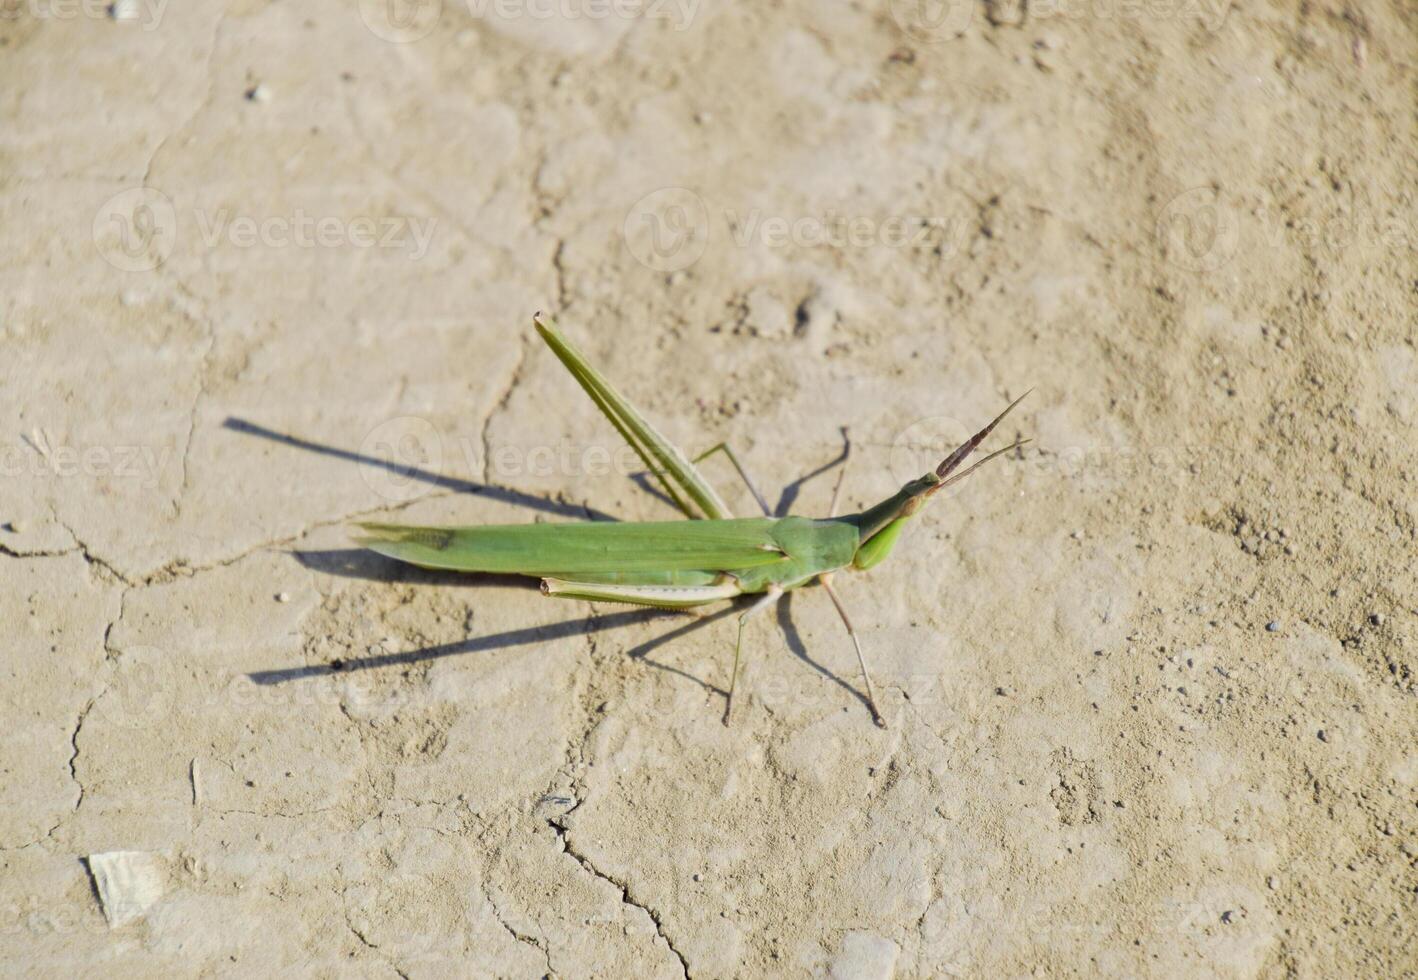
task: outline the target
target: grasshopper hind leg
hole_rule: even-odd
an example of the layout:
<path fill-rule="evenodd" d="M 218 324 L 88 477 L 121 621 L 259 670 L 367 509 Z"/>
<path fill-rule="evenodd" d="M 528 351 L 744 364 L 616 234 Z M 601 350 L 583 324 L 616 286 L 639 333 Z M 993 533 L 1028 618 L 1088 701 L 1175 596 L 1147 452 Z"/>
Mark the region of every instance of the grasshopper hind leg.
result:
<path fill-rule="evenodd" d="M 713 584 L 625 583 L 568 579 L 548 576 L 542 579 L 540 588 L 543 596 L 623 603 L 679 611 L 687 611 L 699 606 L 734 598 L 741 593 L 737 583 L 731 577 L 723 576 Z"/>

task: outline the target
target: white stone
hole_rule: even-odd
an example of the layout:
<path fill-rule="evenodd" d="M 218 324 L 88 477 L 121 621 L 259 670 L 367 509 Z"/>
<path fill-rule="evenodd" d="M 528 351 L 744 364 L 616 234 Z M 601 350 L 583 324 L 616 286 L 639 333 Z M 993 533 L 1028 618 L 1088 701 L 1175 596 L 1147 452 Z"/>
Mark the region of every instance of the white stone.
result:
<path fill-rule="evenodd" d="M 164 871 L 156 855 L 139 851 L 114 851 L 88 855 L 87 863 L 95 884 L 104 913 L 111 928 L 120 928 L 141 918 L 164 893 Z"/>

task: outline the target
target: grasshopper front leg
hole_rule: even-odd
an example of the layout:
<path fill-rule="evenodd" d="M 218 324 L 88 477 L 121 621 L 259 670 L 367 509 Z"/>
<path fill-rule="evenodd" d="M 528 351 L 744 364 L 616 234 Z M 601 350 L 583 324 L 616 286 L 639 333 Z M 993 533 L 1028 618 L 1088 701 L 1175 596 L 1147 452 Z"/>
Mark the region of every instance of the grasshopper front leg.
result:
<path fill-rule="evenodd" d="M 554 597 L 616 602 L 677 611 L 692 612 L 695 607 L 738 597 L 742 592 L 733 576 L 724 575 L 721 581 L 707 585 L 630 584 L 578 581 L 544 577 L 541 584 L 542 594 Z M 745 625 L 750 618 L 770 606 L 784 594 L 784 590 L 774 583 L 740 618 L 732 673 L 723 721 L 726 726 L 730 722 Z"/>
<path fill-rule="evenodd" d="M 692 463 L 699 463 L 715 452 L 723 452 L 728 458 L 738 473 L 745 486 L 750 490 L 765 517 L 773 517 L 772 512 L 765 498 L 755 485 L 746 469 L 727 442 L 720 442 L 692 459 Z"/>
<path fill-rule="evenodd" d="M 867 695 L 868 704 L 875 724 L 885 729 L 886 723 L 877 706 L 873 686 L 860 641 L 846 610 L 831 583 L 831 573 L 820 574 L 818 579 L 831 599 L 853 643 L 860 666 Z"/>

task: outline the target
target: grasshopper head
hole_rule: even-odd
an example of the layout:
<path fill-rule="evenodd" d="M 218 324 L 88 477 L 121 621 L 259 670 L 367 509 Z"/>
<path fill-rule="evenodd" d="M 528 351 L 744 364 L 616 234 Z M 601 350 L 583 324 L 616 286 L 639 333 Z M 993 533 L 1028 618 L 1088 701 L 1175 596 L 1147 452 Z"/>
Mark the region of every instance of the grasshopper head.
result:
<path fill-rule="evenodd" d="M 959 473 L 954 472 L 993 430 L 1030 392 L 1026 392 L 1008 406 L 990 423 L 953 451 L 932 471 L 905 484 L 897 494 L 857 517 L 862 542 L 855 560 L 856 568 L 868 568 L 880 561 L 889 553 L 902 529 L 906 520 L 923 508 L 930 498 L 944 488 L 965 478 L 989 460 L 1019 447 L 1029 440 L 1017 440 L 1009 446 L 991 453 Z"/>
<path fill-rule="evenodd" d="M 930 497 L 944 488 L 965 478 L 985 463 L 1024 444 L 1027 440 L 1017 440 L 1009 446 L 991 453 L 959 473 L 954 472 L 1006 416 L 1031 392 L 1027 391 L 1011 403 L 986 426 L 955 449 L 932 471 L 902 487 L 902 494 L 908 497 L 900 516 L 910 516 L 923 507 Z"/>

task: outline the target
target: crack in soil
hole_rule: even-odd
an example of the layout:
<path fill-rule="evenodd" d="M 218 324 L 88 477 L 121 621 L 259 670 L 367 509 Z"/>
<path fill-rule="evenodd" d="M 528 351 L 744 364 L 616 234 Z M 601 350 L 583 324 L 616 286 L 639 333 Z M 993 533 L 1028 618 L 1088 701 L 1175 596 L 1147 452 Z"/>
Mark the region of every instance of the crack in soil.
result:
<path fill-rule="evenodd" d="M 482 448 L 482 483 L 487 486 L 492 486 L 490 481 L 491 449 L 489 431 L 494 420 L 507 406 L 513 394 L 520 385 L 528 356 L 528 345 L 525 335 L 519 339 L 519 353 L 507 386 L 487 414 L 481 427 L 480 440 Z"/>
<path fill-rule="evenodd" d="M 80 732 L 89 713 L 98 699 L 105 692 L 101 692 L 89 699 L 79 713 L 75 727 L 70 737 L 70 743 L 72 751 L 67 764 L 69 773 L 78 790 L 78 796 L 73 807 L 73 812 L 78 812 L 85 796 L 85 789 L 77 774 L 76 767 L 76 761 L 80 752 L 77 741 Z"/>
<path fill-rule="evenodd" d="M 590 859 L 577 851 L 572 845 L 566 830 L 551 823 L 558 838 L 562 842 L 563 851 L 577 861 L 584 869 L 597 878 L 607 882 L 619 890 L 622 903 L 645 913 L 655 925 L 657 935 L 663 942 L 679 963 L 682 973 L 687 979 L 690 975 L 686 960 L 667 935 L 659 912 L 636 899 L 631 893 L 630 885 L 598 869 Z"/>
<path fill-rule="evenodd" d="M 535 937 L 522 933 L 505 920 L 502 911 L 490 892 L 484 889 L 484 895 L 499 925 L 518 942 L 532 947 L 541 952 L 545 961 L 548 974 L 552 976 L 556 975 L 552 962 L 549 944 L 544 937 L 539 940 Z"/>

